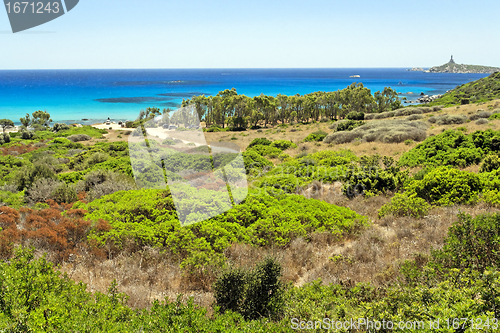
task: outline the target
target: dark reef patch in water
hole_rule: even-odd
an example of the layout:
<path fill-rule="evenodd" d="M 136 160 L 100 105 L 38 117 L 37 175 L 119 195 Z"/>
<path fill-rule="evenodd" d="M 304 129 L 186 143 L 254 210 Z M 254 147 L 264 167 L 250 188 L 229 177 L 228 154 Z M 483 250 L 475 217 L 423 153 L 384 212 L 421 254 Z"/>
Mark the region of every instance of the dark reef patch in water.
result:
<path fill-rule="evenodd" d="M 116 98 L 106 98 L 96 99 L 95 101 L 101 102 L 104 103 L 128 103 L 137 104 L 153 102 L 160 102 L 169 101 L 173 99 L 174 98 L 160 97 L 120 97 Z"/>
<path fill-rule="evenodd" d="M 158 94 L 158 96 L 178 97 L 190 97 L 203 95 L 208 96 L 206 95 L 211 95 L 210 93 L 200 92 L 177 92 L 173 93 L 166 93 Z"/>

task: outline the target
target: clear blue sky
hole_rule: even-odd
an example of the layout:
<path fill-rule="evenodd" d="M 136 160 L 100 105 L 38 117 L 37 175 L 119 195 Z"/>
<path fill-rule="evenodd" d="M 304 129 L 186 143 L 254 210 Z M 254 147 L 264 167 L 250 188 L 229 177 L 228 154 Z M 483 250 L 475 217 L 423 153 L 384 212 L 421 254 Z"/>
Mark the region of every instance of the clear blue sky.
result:
<path fill-rule="evenodd" d="M 258 68 L 331 67 L 403 67 L 418 66 L 427 67 L 447 62 L 452 53 L 458 63 L 500 66 L 500 30 L 498 26 L 499 0 L 376 1 L 372 0 L 264 0 L 241 1 L 235 0 L 181 0 L 82 0 L 72 11 L 58 19 L 23 33 L 11 34 L 6 11 L 0 8 L 0 69 L 109 68 Z"/>

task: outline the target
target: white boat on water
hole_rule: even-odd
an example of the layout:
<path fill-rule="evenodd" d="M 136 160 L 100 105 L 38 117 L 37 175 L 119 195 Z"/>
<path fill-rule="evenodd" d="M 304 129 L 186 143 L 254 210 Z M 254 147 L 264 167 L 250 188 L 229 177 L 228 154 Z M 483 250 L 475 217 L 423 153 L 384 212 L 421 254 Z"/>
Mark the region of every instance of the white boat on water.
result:
<path fill-rule="evenodd" d="M 349 77 L 351 78 L 360 78 L 360 75 L 353 75 L 351 76 Z"/>

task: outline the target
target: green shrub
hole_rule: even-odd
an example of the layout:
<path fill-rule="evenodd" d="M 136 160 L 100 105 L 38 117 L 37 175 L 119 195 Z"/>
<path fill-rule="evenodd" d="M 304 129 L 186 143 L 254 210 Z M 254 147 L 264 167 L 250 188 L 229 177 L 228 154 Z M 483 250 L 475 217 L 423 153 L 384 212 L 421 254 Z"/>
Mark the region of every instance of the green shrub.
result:
<path fill-rule="evenodd" d="M 273 147 L 277 148 L 283 151 L 290 148 L 297 148 L 297 145 L 294 143 L 288 140 L 275 140 L 277 141 L 273 141 L 270 146 Z"/>
<path fill-rule="evenodd" d="M 266 156 L 270 158 L 277 158 L 282 152 L 282 150 L 278 148 L 266 145 L 255 145 L 250 148 L 246 150 L 249 151 L 254 151 L 258 153 L 258 154 L 262 156 Z"/>
<path fill-rule="evenodd" d="M 317 131 L 310 134 L 304 139 L 304 141 L 309 142 L 314 142 L 323 141 L 323 140 L 327 135 L 327 133 L 323 131 L 319 130 L 321 131 Z"/>
<path fill-rule="evenodd" d="M 0 187 L 0 206 L 6 205 L 16 209 L 19 209 L 25 204 L 24 199 L 24 192 L 18 192 L 16 187 L 12 188 L 8 188 L 7 186 L 2 186 L 4 187 Z"/>
<path fill-rule="evenodd" d="M 401 194 L 397 192 L 391 200 L 391 202 L 384 205 L 379 209 L 378 214 L 379 218 L 387 215 L 400 216 L 411 216 L 417 218 L 421 218 L 427 214 L 431 206 L 423 199 L 416 196 L 416 193 L 409 194 L 405 193 Z"/>
<path fill-rule="evenodd" d="M 414 143 L 414 141 L 409 139 L 404 141 L 405 145 L 410 145 Z"/>
<path fill-rule="evenodd" d="M 347 119 L 352 120 L 364 120 L 365 118 L 365 114 L 363 112 L 359 112 L 351 111 L 353 112 L 349 112 L 346 116 Z"/>
<path fill-rule="evenodd" d="M 374 195 L 382 193 L 393 192 L 401 189 L 408 177 L 408 171 L 401 172 L 399 168 L 391 167 L 384 169 L 374 165 L 369 166 L 363 166 L 347 168 L 342 178 L 343 183 L 342 188 L 344 195 L 350 198 L 360 195 Z"/>
<path fill-rule="evenodd" d="M 470 268 L 481 271 L 481 272 L 488 268 L 498 268 L 500 261 L 500 253 L 497 246 L 500 242 L 500 214 L 485 214 L 474 217 L 464 214 L 458 214 L 458 220 L 449 229 L 445 244 L 441 250 L 437 250 L 433 254 L 436 262 L 447 268 L 456 268 L 463 269 Z"/>
<path fill-rule="evenodd" d="M 274 319 L 279 319 L 282 315 L 284 308 L 284 295 L 285 287 L 281 280 L 282 274 L 282 267 L 275 259 L 269 257 L 257 264 L 255 268 L 251 271 L 247 279 L 247 288 L 243 305 L 243 313 L 246 319 L 254 320 L 263 317 Z"/>
<path fill-rule="evenodd" d="M 64 123 L 55 123 L 53 127 L 53 131 L 56 132 L 67 130 L 71 129 L 70 128 L 70 126 Z"/>
<path fill-rule="evenodd" d="M 17 186 L 20 191 L 30 187 L 31 185 L 39 179 L 57 179 L 53 169 L 49 165 L 37 163 L 30 167 L 24 167 L 17 171 L 13 179 Z"/>
<path fill-rule="evenodd" d="M 495 113 L 495 112 L 487 119 L 491 120 L 495 120 L 500 119 L 500 113 Z"/>
<path fill-rule="evenodd" d="M 247 275 L 245 271 L 234 268 L 223 272 L 218 276 L 213 286 L 214 297 L 216 304 L 220 307 L 220 311 L 224 313 L 229 310 L 235 312 L 244 312 L 242 307 L 245 300 L 245 294 L 247 287 Z"/>
<path fill-rule="evenodd" d="M 443 205 L 450 205 L 458 203 L 469 204 L 473 203 L 478 200 L 478 195 L 482 189 L 482 184 L 477 174 L 471 172 L 458 170 L 447 166 L 443 166 L 432 170 L 425 175 L 422 180 L 415 180 L 410 183 L 407 188 L 410 192 L 414 192 L 420 197 L 432 204 Z"/>
<path fill-rule="evenodd" d="M 488 154 L 484 159 L 482 163 L 481 162 L 480 172 L 490 172 L 496 170 L 500 168 L 500 158 L 498 155 L 494 154 Z"/>
<path fill-rule="evenodd" d="M 0 133 L 0 145 L 2 145 L 6 143 L 10 143 L 11 139 L 9 134 L 7 133 Z"/>
<path fill-rule="evenodd" d="M 270 146 L 272 143 L 273 142 L 265 138 L 257 138 L 253 140 L 252 141 L 248 146 L 247 149 L 257 145 Z"/>
<path fill-rule="evenodd" d="M 482 131 L 478 131 L 467 135 L 460 131 L 448 130 L 438 135 L 429 137 L 424 141 L 401 156 L 399 163 L 400 165 L 413 167 L 425 165 L 430 166 L 435 166 L 446 165 L 464 167 L 469 165 L 478 164 L 482 159 L 485 153 L 492 150 L 497 150 L 500 140 L 495 139 L 495 134 L 492 130 Z"/>
<path fill-rule="evenodd" d="M 301 186 L 305 185 L 305 181 L 303 178 L 299 178 L 294 175 L 271 175 L 267 176 L 256 182 L 255 186 L 262 188 L 271 193 L 274 193 L 282 191 L 286 193 L 295 193 Z"/>
<path fill-rule="evenodd" d="M 219 132 L 227 130 L 227 128 L 223 129 L 221 126 L 217 125 L 213 124 L 215 125 L 212 125 L 208 128 L 204 128 L 203 131 L 206 132 Z"/>
<path fill-rule="evenodd" d="M 113 229 L 106 231 L 93 230 L 89 236 L 92 241 L 103 245 L 112 240 L 118 250 L 126 242 L 132 240 L 140 247 L 149 246 L 158 247 L 179 256 L 183 267 L 188 270 L 192 267 L 200 267 L 220 260 L 222 253 L 234 243 L 245 243 L 258 246 L 285 246 L 298 237 L 303 237 L 312 232 L 330 232 L 336 239 L 352 233 L 367 225 L 367 219 L 344 207 L 338 207 L 321 201 L 305 198 L 299 195 L 283 195 L 271 196 L 264 191 L 250 190 L 244 202 L 230 209 L 225 213 L 200 222 L 182 227 L 176 214 L 185 214 L 183 208 L 177 209 L 169 192 L 165 190 L 132 190 L 116 192 L 86 204 L 76 203 L 73 208 L 89 211 L 84 218 L 94 221 L 101 219 L 108 221 Z M 195 205 L 201 209 L 210 209 L 215 204 L 223 204 L 224 196 L 218 197 L 211 191 L 198 190 L 190 201 L 186 201 L 185 206 Z"/>
<path fill-rule="evenodd" d="M 35 138 L 36 136 L 35 132 L 34 131 L 22 130 L 21 131 L 21 138 L 25 140 L 31 140 Z"/>
<path fill-rule="evenodd" d="M 485 190 L 483 193 L 483 195 L 482 200 L 491 206 L 496 207 L 500 207 L 500 192 L 497 190 Z"/>
<path fill-rule="evenodd" d="M 340 121 L 333 124 L 336 125 L 336 132 L 346 131 L 350 131 L 360 126 L 364 125 L 364 121 L 349 120 L 345 121 Z"/>
<path fill-rule="evenodd" d="M 76 190 L 75 192 L 74 186 L 68 185 L 67 184 L 63 182 L 57 186 L 51 194 L 51 199 L 55 200 L 58 203 L 72 203 L 78 200 Z"/>

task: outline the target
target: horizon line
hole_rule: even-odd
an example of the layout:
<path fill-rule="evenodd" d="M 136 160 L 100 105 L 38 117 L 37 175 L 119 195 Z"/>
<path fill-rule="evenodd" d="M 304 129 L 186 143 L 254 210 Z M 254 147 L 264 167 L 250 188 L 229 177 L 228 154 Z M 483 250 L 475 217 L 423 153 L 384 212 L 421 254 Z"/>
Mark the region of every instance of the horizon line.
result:
<path fill-rule="evenodd" d="M 433 66 L 404 66 L 402 67 L 191 67 L 187 68 L 181 67 L 176 67 L 166 68 L 168 67 L 158 68 L 148 67 L 142 68 L 138 67 L 130 68 L 40 68 L 28 68 L 24 69 L 20 68 L 12 69 L 0 69 L 0 71 L 31 71 L 60 70 L 160 70 L 164 69 L 173 70 L 206 70 L 211 69 L 215 70 L 252 69 L 400 69 L 423 68 L 429 68 Z"/>

